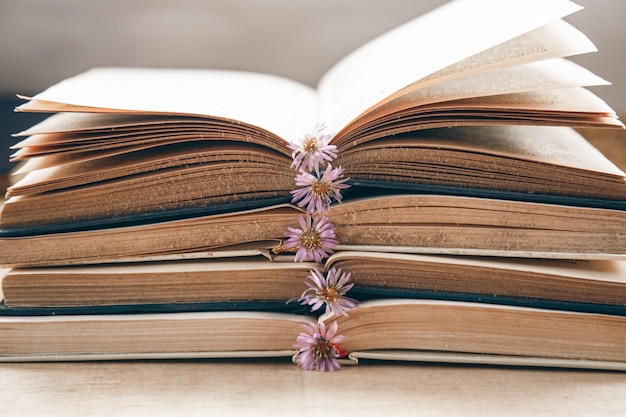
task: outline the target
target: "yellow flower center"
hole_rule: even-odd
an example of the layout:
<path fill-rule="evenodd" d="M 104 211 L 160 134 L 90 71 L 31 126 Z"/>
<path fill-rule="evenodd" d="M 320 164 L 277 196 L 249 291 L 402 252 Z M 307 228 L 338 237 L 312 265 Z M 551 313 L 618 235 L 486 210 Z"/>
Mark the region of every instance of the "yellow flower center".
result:
<path fill-rule="evenodd" d="M 330 192 L 331 188 L 331 184 L 328 182 L 316 182 L 311 185 L 311 192 L 315 195 L 319 197 L 327 195 Z"/>
<path fill-rule="evenodd" d="M 316 342 L 313 349 L 316 358 L 321 359 L 327 359 L 332 356 L 332 354 L 335 350 L 335 346 L 326 339 L 321 336 Z"/>
<path fill-rule="evenodd" d="M 311 153 L 317 150 L 318 148 L 318 144 L 317 137 L 315 136 L 309 136 L 303 141 L 302 146 L 303 150 L 307 153 Z"/>
<path fill-rule="evenodd" d="M 320 236 L 314 229 L 310 229 L 303 232 L 299 239 L 301 245 L 309 249 L 313 249 L 318 247 L 320 242 Z"/>
<path fill-rule="evenodd" d="M 326 303 L 332 303 L 336 302 L 339 296 L 339 294 L 335 287 L 327 287 L 322 289 L 322 290 L 318 292 L 319 297 L 323 299 Z"/>

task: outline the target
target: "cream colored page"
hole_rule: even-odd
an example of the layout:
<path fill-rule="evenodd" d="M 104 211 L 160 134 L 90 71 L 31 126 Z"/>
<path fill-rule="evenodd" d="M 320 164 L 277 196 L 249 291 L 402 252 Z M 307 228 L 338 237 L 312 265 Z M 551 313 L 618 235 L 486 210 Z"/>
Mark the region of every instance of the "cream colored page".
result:
<path fill-rule="evenodd" d="M 21 137 L 47 133 L 72 132 L 90 131 L 91 130 L 114 129 L 116 130 L 121 127 L 130 127 L 143 126 L 162 123 L 162 117 L 140 114 L 121 114 L 99 113 L 57 113 L 49 117 L 25 130 L 13 135 L 15 137 Z M 22 142 L 11 147 L 11 149 L 19 147 Z M 185 120 L 183 117 L 177 120 Z"/>
<path fill-rule="evenodd" d="M 542 27 L 454 64 L 424 78 L 399 91 L 367 113 L 369 117 L 407 105 L 424 104 L 464 98 L 486 96 L 524 91 L 531 91 L 578 86 L 587 86 L 608 84 L 608 82 L 577 65 L 559 58 L 572 55 L 597 51 L 595 47 L 585 35 L 563 20 L 558 20 Z"/>
<path fill-rule="evenodd" d="M 241 121 L 267 130 L 290 142 L 314 127 L 316 117 L 316 93 L 314 89 L 287 79 L 263 74 L 214 70 L 159 69 L 135 68 L 96 68 L 66 80 L 37 95 L 34 99 L 82 106 L 132 111 L 210 116 Z"/>
<path fill-rule="evenodd" d="M 606 281 L 626 284 L 626 261 L 622 260 L 565 260 L 543 259 L 511 259 L 503 260 L 498 258 L 462 257 L 434 256 L 414 254 L 394 253 L 377 254 L 377 253 L 343 251 L 332 255 L 328 261 L 329 266 L 344 259 L 350 260 L 362 258 L 371 259 L 375 262 L 378 257 L 383 257 L 387 260 L 409 261 L 455 265 L 462 267 L 480 267 L 488 269 L 496 269 L 526 271 L 530 273 L 542 274 L 576 278 L 595 281 Z"/>
<path fill-rule="evenodd" d="M 439 107 L 444 108 L 448 106 L 456 108 L 504 108 L 511 111 L 518 109 L 533 111 L 568 112 L 595 113 L 615 116 L 615 112 L 608 104 L 587 89 L 580 87 L 571 87 L 552 90 L 525 92 L 523 93 L 505 94 L 485 97 L 464 99 L 444 103 Z M 615 119 L 615 125 L 619 127 L 622 123 Z"/>
<path fill-rule="evenodd" d="M 586 35 L 568 23 L 562 20 L 558 20 L 548 24 L 458 62 L 426 77 L 413 84 L 410 88 L 421 88 L 445 80 L 462 77 L 485 71 L 525 64 L 542 60 L 572 56 L 598 51 L 595 46 Z"/>
<path fill-rule="evenodd" d="M 439 129 L 432 131 L 429 137 L 436 145 L 471 150 L 483 150 L 491 154 L 503 155 L 526 160 L 571 167 L 591 171 L 602 172 L 612 175 L 623 177 L 625 174 L 579 134 L 575 130 L 568 127 L 554 126 L 527 126 L 504 125 L 500 126 L 475 126 L 459 127 L 452 129 Z"/>
<path fill-rule="evenodd" d="M 328 71 L 319 84 L 320 100 L 320 119 L 336 132 L 360 114 L 388 96 L 418 80 L 460 61 L 577 11 L 580 7 L 568 1 L 522 0 L 512 1 L 490 0 L 458 0 L 447 4 L 373 40 L 346 57 Z"/>
<path fill-rule="evenodd" d="M 605 85 L 610 83 L 571 61 L 560 58 L 478 73 L 470 76 L 449 80 L 410 92 L 373 109 L 366 115 L 371 116 L 408 107 L 413 107 L 446 101 L 477 97 L 574 87 Z"/>

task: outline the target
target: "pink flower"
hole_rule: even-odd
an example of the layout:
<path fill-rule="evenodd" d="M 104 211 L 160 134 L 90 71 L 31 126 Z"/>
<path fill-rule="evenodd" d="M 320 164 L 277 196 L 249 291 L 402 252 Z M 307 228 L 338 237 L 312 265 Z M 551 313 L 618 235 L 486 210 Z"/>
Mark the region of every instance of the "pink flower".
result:
<path fill-rule="evenodd" d="M 294 345 L 298 350 L 294 356 L 294 361 L 305 370 L 333 371 L 341 368 L 338 359 L 345 354 L 339 349 L 339 343 L 343 341 L 345 337 L 341 335 L 336 335 L 337 331 L 337 323 L 333 322 L 328 329 L 322 321 L 319 324 L 309 323 L 302 327 L 306 330 L 299 334 Z"/>
<path fill-rule="evenodd" d="M 289 227 L 284 235 L 289 238 L 285 243 L 285 247 L 289 249 L 298 248 L 295 257 L 295 261 L 313 261 L 320 263 L 331 254 L 338 243 L 335 234 L 333 224 L 329 222 L 326 216 L 314 219 L 309 215 L 305 216 L 298 216 L 298 221 L 301 228 L 299 229 Z"/>
<path fill-rule="evenodd" d="M 344 169 L 340 167 L 333 169 L 330 162 L 320 176 L 320 171 L 315 171 L 315 175 L 308 173 L 301 169 L 300 174 L 296 176 L 295 180 L 297 186 L 304 187 L 290 192 L 293 196 L 292 203 L 298 203 L 299 207 L 306 207 L 308 213 L 320 212 L 329 209 L 333 199 L 338 202 L 342 201 L 341 190 L 349 188 L 351 186 L 344 183 L 350 178 L 342 178 Z"/>
<path fill-rule="evenodd" d="M 352 288 L 354 284 L 349 283 L 351 274 L 342 272 L 341 269 L 337 269 L 333 267 L 329 270 L 325 276 L 319 271 L 315 269 L 310 271 L 310 274 L 305 282 L 308 288 L 302 294 L 299 300 L 302 305 L 311 305 L 311 311 L 316 311 L 325 304 L 326 306 L 325 313 L 328 314 L 348 316 L 347 311 L 353 308 L 357 305 L 357 301 L 344 295 Z"/>
<path fill-rule="evenodd" d="M 324 124 L 316 125 L 314 132 L 305 136 L 299 144 L 292 142 L 289 145 L 292 150 L 292 155 L 293 161 L 291 167 L 296 169 L 301 167 L 307 171 L 319 171 L 319 167 L 321 163 L 333 161 L 337 154 L 337 149 L 335 145 L 328 144 L 333 135 L 329 134 L 323 134 L 322 132 L 326 127 Z"/>

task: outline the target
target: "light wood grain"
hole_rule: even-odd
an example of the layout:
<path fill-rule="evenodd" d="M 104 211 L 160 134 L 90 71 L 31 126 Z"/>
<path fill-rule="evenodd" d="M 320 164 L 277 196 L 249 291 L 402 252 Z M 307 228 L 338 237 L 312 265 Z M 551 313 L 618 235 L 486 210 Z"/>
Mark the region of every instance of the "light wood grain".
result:
<path fill-rule="evenodd" d="M 0 413 L 3 417 L 18 416 L 117 416 L 136 415 L 167 416 L 225 415 L 294 416 L 376 416 L 407 415 L 434 416 L 460 415 L 469 416 L 609 416 L 626 415 L 626 373 L 593 372 L 425 365 L 417 364 L 363 364 L 332 373 L 305 372 L 288 362 L 230 361 L 198 361 L 158 362 L 10 364 L 0 365 Z"/>

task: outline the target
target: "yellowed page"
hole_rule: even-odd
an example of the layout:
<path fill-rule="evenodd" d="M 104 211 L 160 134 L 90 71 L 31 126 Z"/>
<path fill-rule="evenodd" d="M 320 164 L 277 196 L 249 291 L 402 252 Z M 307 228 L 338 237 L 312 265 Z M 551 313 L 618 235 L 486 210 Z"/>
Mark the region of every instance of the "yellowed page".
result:
<path fill-rule="evenodd" d="M 586 35 L 564 20 L 557 20 L 541 27 L 467 58 L 436 72 L 414 83 L 408 88 L 421 88 L 442 81 L 466 76 L 490 70 L 535 62 L 542 60 L 573 56 L 597 51 L 596 47 Z"/>
<path fill-rule="evenodd" d="M 163 119 L 158 116 L 142 114 L 121 114 L 99 113 L 57 113 L 26 129 L 13 135 L 15 137 L 21 137 L 47 133 L 72 132 L 80 132 L 94 130 L 108 130 L 141 126 L 147 126 L 156 125 L 163 123 Z M 12 146 L 12 149 L 22 146 L 28 146 L 28 141 L 22 141 Z M 175 120 L 179 122 L 188 120 L 181 118 Z M 168 123 L 173 120 L 169 118 Z"/>
<path fill-rule="evenodd" d="M 267 270 L 274 271 L 280 269 L 305 270 L 315 268 L 317 264 L 310 262 L 271 262 L 266 258 L 259 257 L 227 256 L 228 260 L 216 259 L 199 261 L 195 259 L 191 260 L 179 259 L 175 262 L 143 262 L 127 264 L 107 264 L 91 265 L 85 268 L 73 266 L 69 267 L 59 267 L 46 269 L 45 273 L 51 275 L 84 274 L 83 275 L 147 274 L 151 273 L 170 274 L 174 280 L 177 273 L 235 271 L 260 271 Z M 10 271 L 10 275 L 14 276 L 19 275 L 42 274 L 42 270 L 35 268 L 19 268 Z"/>
<path fill-rule="evenodd" d="M 60 83 L 35 96 L 35 100 L 62 103 L 77 106 L 148 113 L 183 114 L 207 116 L 236 120 L 263 128 L 288 141 L 293 140 L 314 126 L 316 118 L 316 93 L 314 89 L 294 81 L 269 75 L 243 72 L 212 70 L 127 68 L 95 68 Z"/>
<path fill-rule="evenodd" d="M 526 271 L 530 273 L 551 275 L 576 278 L 594 281 L 606 281 L 626 284 L 626 260 L 569 260 L 510 258 L 504 259 L 492 257 L 456 257 L 441 255 L 437 256 L 403 253 L 339 251 L 329 257 L 327 264 L 330 268 L 335 262 L 345 259 L 357 259 L 362 258 L 375 260 L 379 258 L 402 261 L 411 260 L 417 262 L 428 262 L 464 266 L 481 267 L 487 269 L 497 269 Z"/>
<path fill-rule="evenodd" d="M 457 78 L 412 91 L 373 109 L 366 114 L 368 118 L 376 115 L 398 110 L 409 107 L 414 107 L 446 101 L 488 96 L 564 88 L 593 86 L 610 84 L 586 69 L 566 59 L 556 58 L 517 66 L 478 73 L 467 77 Z"/>
<path fill-rule="evenodd" d="M 512 111 L 518 109 L 523 110 L 557 112 L 578 112 L 599 115 L 614 116 L 615 112 L 606 102 L 585 88 L 579 87 L 572 87 L 553 90 L 525 92 L 526 93 L 505 94 L 486 97 L 463 99 L 445 103 L 440 107 L 445 108 L 502 108 Z M 616 126 L 622 126 L 621 122 L 615 119 L 612 123 Z"/>
<path fill-rule="evenodd" d="M 567 127 L 553 126 L 470 126 L 431 132 L 441 142 L 441 146 L 447 146 L 470 150 L 479 148 L 493 154 L 513 157 L 521 159 L 563 166 L 567 166 L 589 171 L 600 172 L 621 177 L 625 175 L 622 171 L 573 129 Z"/>
<path fill-rule="evenodd" d="M 376 300 L 363 303 L 347 316 L 338 318 L 337 323 L 346 338 L 341 347 L 349 352 L 356 351 L 384 349 L 416 349 L 421 350 L 494 354 L 567 359 L 571 358 L 626 363 L 625 334 L 626 317 L 617 316 L 488 304 L 432 300 Z"/>
<path fill-rule="evenodd" d="M 192 313 L 85 315 L 69 315 L 17 317 L 0 316 L 0 331 L 7 342 L 0 345 L 0 362 L 18 356 L 24 358 L 48 355 L 47 360 L 53 360 L 57 355 L 70 359 L 73 355 L 87 359 L 91 354 L 114 357 L 126 353 L 140 357 L 146 354 L 164 355 L 170 353 L 176 357 L 180 354 L 187 354 L 199 357 L 202 353 L 236 351 L 255 351 L 259 353 L 288 350 L 301 330 L 301 325 L 311 321 L 309 317 L 283 313 L 232 311 L 216 311 Z M 139 333 L 141 337 L 132 337 Z"/>
<path fill-rule="evenodd" d="M 321 95 L 320 116 L 333 130 L 339 130 L 354 118 L 380 101 L 416 81 L 462 60 L 559 19 L 581 9 L 569 1 L 522 0 L 518 1 L 484 0 L 458 0 L 447 4 L 373 40 L 347 56 L 327 72 L 317 88 Z"/>

